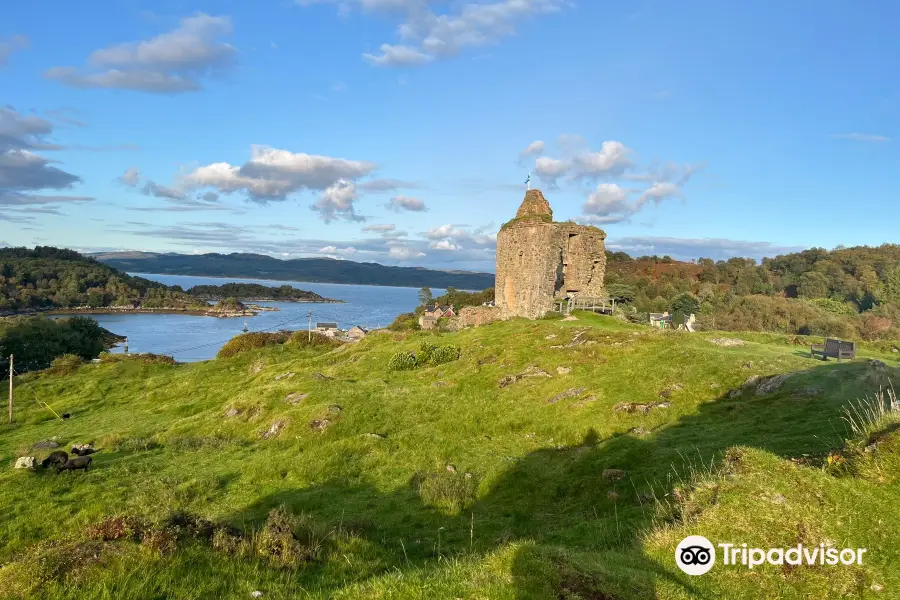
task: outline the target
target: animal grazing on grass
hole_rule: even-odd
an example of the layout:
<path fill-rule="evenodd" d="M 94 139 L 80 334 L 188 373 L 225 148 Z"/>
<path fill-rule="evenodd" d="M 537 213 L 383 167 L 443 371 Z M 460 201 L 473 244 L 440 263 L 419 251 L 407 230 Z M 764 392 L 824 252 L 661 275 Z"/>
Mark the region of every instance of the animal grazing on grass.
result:
<path fill-rule="evenodd" d="M 71 449 L 71 453 L 77 456 L 86 456 L 94 453 L 98 451 L 89 444 L 85 444 L 83 445 L 73 445 Z"/>
<path fill-rule="evenodd" d="M 88 456 L 80 456 L 69 460 L 64 464 L 55 466 L 58 474 L 64 470 L 72 471 L 81 469 L 87 471 L 92 461 L 92 457 Z"/>
<path fill-rule="evenodd" d="M 56 466 L 65 464 L 70 459 L 66 451 L 58 450 L 51 452 L 41 463 L 42 468 L 47 468 L 50 466 Z"/>

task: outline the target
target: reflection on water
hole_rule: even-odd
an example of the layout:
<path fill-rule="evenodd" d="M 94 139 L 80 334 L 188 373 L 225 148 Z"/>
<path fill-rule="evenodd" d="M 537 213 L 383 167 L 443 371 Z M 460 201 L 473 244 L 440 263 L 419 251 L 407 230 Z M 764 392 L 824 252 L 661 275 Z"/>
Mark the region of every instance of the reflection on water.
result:
<path fill-rule="evenodd" d="M 148 352 L 171 355 L 178 361 L 189 362 L 213 358 L 223 344 L 243 331 L 245 320 L 250 331 L 272 331 L 280 329 L 306 329 L 311 318 L 314 327 L 317 321 L 335 321 L 344 330 L 358 324 L 372 328 L 386 326 L 399 314 L 412 311 L 418 303 L 418 288 L 413 288 L 276 281 L 253 279 L 219 278 L 131 273 L 141 277 L 184 288 L 202 284 L 219 285 L 229 282 L 258 283 L 271 286 L 290 285 L 300 289 L 309 290 L 329 298 L 344 300 L 342 304 L 330 304 L 275 302 L 257 303 L 280 308 L 278 312 L 261 312 L 256 317 L 238 318 L 222 318 L 177 314 L 100 314 L 91 316 L 102 326 L 117 334 L 128 337 L 130 352 Z M 442 294 L 445 290 L 433 288 L 434 296 Z M 120 347 L 112 351 L 119 352 L 124 350 Z"/>

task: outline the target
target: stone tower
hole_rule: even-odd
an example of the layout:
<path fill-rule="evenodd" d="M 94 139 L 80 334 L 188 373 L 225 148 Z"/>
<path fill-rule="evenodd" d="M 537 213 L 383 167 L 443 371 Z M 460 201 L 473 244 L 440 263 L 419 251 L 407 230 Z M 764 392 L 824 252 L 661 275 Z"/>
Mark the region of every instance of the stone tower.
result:
<path fill-rule="evenodd" d="M 497 236 L 497 257 L 495 287 L 495 302 L 502 318 L 516 317 L 539 318 L 551 309 L 554 300 L 570 297 L 602 297 L 606 261 L 604 240 L 607 234 L 595 227 L 579 225 L 571 222 L 557 223 L 552 221 L 552 210 L 540 190 L 532 189 L 527 191 L 515 218 L 502 226 Z"/>

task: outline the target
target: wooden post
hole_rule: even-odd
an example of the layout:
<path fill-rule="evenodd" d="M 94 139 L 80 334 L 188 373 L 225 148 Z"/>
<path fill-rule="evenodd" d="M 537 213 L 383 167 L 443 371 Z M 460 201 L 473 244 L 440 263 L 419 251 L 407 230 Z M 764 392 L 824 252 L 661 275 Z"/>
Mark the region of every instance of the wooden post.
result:
<path fill-rule="evenodd" d="M 9 423 L 12 424 L 13 420 L 13 392 L 14 368 L 13 361 L 14 357 L 12 353 L 10 356 L 9 377 L 9 386 L 8 409 L 8 415 Z"/>

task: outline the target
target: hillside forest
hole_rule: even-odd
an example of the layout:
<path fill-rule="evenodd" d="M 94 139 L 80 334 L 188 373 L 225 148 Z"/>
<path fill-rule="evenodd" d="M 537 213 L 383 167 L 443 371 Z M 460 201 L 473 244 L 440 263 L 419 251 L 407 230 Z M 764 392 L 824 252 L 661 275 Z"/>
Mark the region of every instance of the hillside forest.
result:
<path fill-rule="evenodd" d="M 631 256 L 623 252 L 607 252 L 606 292 L 617 300 L 621 309 L 619 316 L 637 323 L 648 323 L 650 312 L 670 312 L 677 323 L 693 312 L 700 329 L 734 331 L 764 331 L 803 335 L 817 335 L 870 340 L 900 340 L 900 245 L 885 244 L 878 247 L 837 248 L 831 251 L 816 248 L 757 261 L 751 258 L 734 258 L 719 261 L 703 258 L 690 262 L 677 261 L 668 256 Z M 494 298 L 492 287 L 474 294 L 449 288 L 441 297 L 433 297 L 429 288 L 423 288 L 415 314 L 401 316 L 394 328 L 415 328 L 415 317 L 429 304 L 451 304 L 456 308 L 479 305 Z"/>

